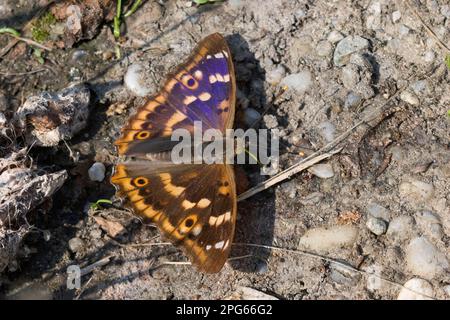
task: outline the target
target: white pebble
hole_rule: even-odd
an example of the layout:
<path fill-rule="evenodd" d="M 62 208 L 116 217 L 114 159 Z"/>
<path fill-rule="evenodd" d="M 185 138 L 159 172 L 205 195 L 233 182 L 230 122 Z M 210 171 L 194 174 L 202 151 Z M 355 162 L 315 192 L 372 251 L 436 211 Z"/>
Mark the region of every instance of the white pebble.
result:
<path fill-rule="evenodd" d="M 416 220 L 422 232 L 426 235 L 435 240 L 441 240 L 444 234 L 443 232 L 442 225 L 441 221 L 438 215 L 430 211 L 426 210 L 423 210 L 416 213 Z"/>
<path fill-rule="evenodd" d="M 294 90 L 298 92 L 299 93 L 303 93 L 307 91 L 310 87 L 312 84 L 312 77 L 310 72 L 308 71 L 302 71 L 302 72 L 295 74 L 293 74 L 289 75 L 282 79 L 281 84 L 282 85 Z"/>
<path fill-rule="evenodd" d="M 399 11 L 394 11 L 392 14 L 392 19 L 393 23 L 394 23 L 398 22 L 401 18 L 401 12 Z"/>
<path fill-rule="evenodd" d="M 412 105 L 417 106 L 418 106 L 420 101 L 419 100 L 417 96 L 414 93 L 407 90 L 404 90 L 400 95 L 400 99 Z"/>
<path fill-rule="evenodd" d="M 334 43 L 336 43 L 342 40 L 345 37 L 339 31 L 335 30 L 334 30 L 330 32 L 327 38 L 329 42 Z"/>
<path fill-rule="evenodd" d="M 405 181 L 400 184 L 399 189 L 400 194 L 404 200 L 408 200 L 414 203 L 424 202 L 432 197 L 434 192 L 434 188 L 432 184 L 427 183 L 417 180 L 411 180 L 409 181 Z"/>
<path fill-rule="evenodd" d="M 332 166 L 329 164 L 316 164 L 307 169 L 309 170 L 308 171 L 318 177 L 323 179 L 330 178 L 334 176 L 334 172 Z"/>
<path fill-rule="evenodd" d="M 330 228 L 316 228 L 308 230 L 301 238 L 299 243 L 299 247 L 319 252 L 327 252 L 333 249 L 352 245 L 356 240 L 358 233 L 358 231 L 356 227 L 349 225 L 344 225 L 340 226 L 334 226 Z"/>
<path fill-rule="evenodd" d="M 330 42 L 326 40 L 322 40 L 317 44 L 316 49 L 317 54 L 322 57 L 326 57 L 330 56 L 333 48 L 331 43 Z"/>
<path fill-rule="evenodd" d="M 106 170 L 104 165 L 102 164 L 104 163 L 96 162 L 89 168 L 88 173 L 89 177 L 91 181 L 96 181 L 100 182 L 104 180 L 105 176 L 105 172 Z"/>
<path fill-rule="evenodd" d="M 429 282 L 425 280 L 418 278 L 414 278 L 409 280 L 404 284 L 404 288 L 402 288 L 396 300 L 431 300 L 433 297 L 433 288 Z"/>
<path fill-rule="evenodd" d="M 376 235 L 381 235 L 385 233 L 387 229 L 387 223 L 383 220 L 382 219 L 371 216 L 369 216 L 367 220 L 366 225 L 369 230 Z"/>
<path fill-rule="evenodd" d="M 265 124 L 268 129 L 273 129 L 277 127 L 278 127 L 278 123 L 277 118 L 273 115 L 265 115 L 263 118 Z"/>
<path fill-rule="evenodd" d="M 441 252 L 429 240 L 424 237 L 419 237 L 412 240 L 409 244 L 406 250 L 406 261 L 408 269 L 415 275 L 431 280 L 445 274 L 449 267 L 448 261 L 445 255 Z"/>
<path fill-rule="evenodd" d="M 387 236 L 397 241 L 403 241 L 411 237 L 414 232 L 415 234 L 415 222 L 413 218 L 409 216 L 400 216 L 396 217 L 390 221 L 387 232 Z"/>
<path fill-rule="evenodd" d="M 390 211 L 384 207 L 376 203 L 372 202 L 367 206 L 367 210 L 371 216 L 385 220 L 390 220 Z"/>
<path fill-rule="evenodd" d="M 428 63 L 434 62 L 436 57 L 435 58 L 435 53 L 432 51 L 427 51 L 424 56 L 424 61 Z"/>
<path fill-rule="evenodd" d="M 267 73 L 266 77 L 266 81 L 270 84 L 275 85 L 279 84 L 282 80 L 286 73 L 286 72 L 285 68 L 282 65 L 278 65 L 277 67 Z"/>
<path fill-rule="evenodd" d="M 76 237 L 71 239 L 70 239 L 68 243 L 69 247 L 70 250 L 75 253 L 79 251 L 83 248 L 84 244 L 84 243 L 80 238 Z"/>
<path fill-rule="evenodd" d="M 8 122 L 7 121 L 6 117 L 3 112 L 0 112 L 0 128 L 6 126 L 4 125 Z"/>
<path fill-rule="evenodd" d="M 348 63 L 350 57 L 353 53 L 362 51 L 368 48 L 370 44 L 368 40 L 359 36 L 348 36 L 343 39 L 338 43 L 334 52 L 334 58 L 333 58 L 335 66 L 342 66 Z"/>
<path fill-rule="evenodd" d="M 333 124 L 330 122 L 326 121 L 321 123 L 317 126 L 320 131 L 321 136 L 325 139 L 326 142 L 331 142 L 335 137 L 335 132 L 336 130 L 334 124 Z"/>
<path fill-rule="evenodd" d="M 139 64 L 136 63 L 129 66 L 125 75 L 124 80 L 126 87 L 136 95 L 142 97 L 147 95 L 151 92 L 152 88 L 148 87 L 143 77 L 142 71 L 143 67 Z"/>

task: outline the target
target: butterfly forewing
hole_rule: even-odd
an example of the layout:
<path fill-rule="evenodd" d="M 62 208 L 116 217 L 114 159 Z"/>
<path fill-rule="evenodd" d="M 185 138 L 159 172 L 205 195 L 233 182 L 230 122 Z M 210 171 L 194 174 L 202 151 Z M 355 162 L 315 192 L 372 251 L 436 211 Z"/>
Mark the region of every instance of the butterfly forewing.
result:
<path fill-rule="evenodd" d="M 161 141 L 170 141 L 170 136 L 175 129 L 183 128 L 193 132 L 194 121 L 201 121 L 203 130 L 212 128 L 220 130 L 224 133 L 227 128 L 232 128 L 234 117 L 236 84 L 235 83 L 234 69 L 230 51 L 225 40 L 221 35 L 216 33 L 209 36 L 201 41 L 187 61 L 179 66 L 168 78 L 159 93 L 151 97 L 148 102 L 137 110 L 122 130 L 122 135 L 115 143 L 118 147 L 119 155 L 141 156 L 144 151 L 150 152 L 161 152 L 164 147 Z M 169 150 L 172 145 L 168 142 L 165 150 Z"/>
<path fill-rule="evenodd" d="M 219 34 L 212 34 L 201 41 L 187 61 L 179 66 L 168 78 L 160 92 L 150 98 L 130 119 L 122 131 L 122 135 L 116 142 L 119 155 L 131 156 L 133 159 L 117 165 L 111 180 L 118 190 L 118 195 L 124 197 L 137 214 L 159 226 L 164 236 L 176 244 L 180 245 L 201 272 L 218 272 L 223 266 L 229 254 L 234 234 L 237 207 L 236 202 L 236 191 L 233 168 L 225 164 L 185 164 L 177 165 L 170 162 L 167 155 L 175 143 L 170 141 L 171 134 L 178 128 L 183 128 L 193 133 L 194 121 L 201 121 L 203 130 L 210 129 L 217 129 L 224 133 L 226 129 L 232 128 L 234 118 L 236 85 L 233 65 L 230 51 L 223 37 Z"/>

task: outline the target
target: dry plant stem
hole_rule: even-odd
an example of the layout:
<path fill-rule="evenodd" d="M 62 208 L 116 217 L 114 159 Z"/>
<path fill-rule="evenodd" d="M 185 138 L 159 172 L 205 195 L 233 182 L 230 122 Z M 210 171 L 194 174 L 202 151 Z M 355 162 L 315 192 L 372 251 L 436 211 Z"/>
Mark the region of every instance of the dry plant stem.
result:
<path fill-rule="evenodd" d="M 287 179 L 291 176 L 327 158 L 343 150 L 340 148 L 327 153 L 322 154 L 314 157 L 308 157 L 300 162 L 277 174 L 265 181 L 250 189 L 243 193 L 238 196 L 238 201 L 242 201 L 278 183 Z"/>
<path fill-rule="evenodd" d="M 436 40 L 437 44 L 449 54 L 450 54 L 450 48 L 445 45 L 437 36 L 433 30 L 425 23 L 423 19 L 419 14 L 415 8 L 413 7 L 409 1 L 406 1 L 406 4 L 411 11 L 412 11 L 415 16 L 421 23 L 425 28 L 430 35 Z"/>
<path fill-rule="evenodd" d="M 341 267 L 361 274 L 375 277 L 381 280 L 398 287 L 406 289 L 414 293 L 419 294 L 426 297 L 434 300 L 434 298 L 425 294 L 416 291 L 405 287 L 401 284 L 378 275 L 377 274 L 358 269 L 350 265 L 328 257 L 306 251 L 289 249 L 267 245 L 254 244 L 250 243 L 233 243 L 233 245 L 240 246 L 245 246 L 262 248 L 286 252 L 309 257 L 316 259 L 320 259 Z"/>
<path fill-rule="evenodd" d="M 384 104 L 365 117 L 335 139 L 320 149 L 309 156 L 265 181 L 250 189 L 238 196 L 238 201 L 244 200 L 274 185 L 287 179 L 294 174 L 299 172 L 311 166 L 320 161 L 340 152 L 343 148 L 334 149 L 337 145 L 343 141 L 357 128 L 363 124 L 370 122 L 383 113 L 384 107 L 390 103 L 404 88 L 397 90 Z"/>
<path fill-rule="evenodd" d="M 0 71 L 0 74 L 6 76 L 23 76 L 38 73 L 48 70 L 46 68 L 42 68 L 40 69 L 32 70 L 27 72 L 17 73 L 12 73 L 5 71 Z"/>
<path fill-rule="evenodd" d="M 114 256 L 115 255 L 111 255 L 97 261 L 92 264 L 85 267 L 81 269 L 81 276 L 83 276 L 92 272 L 96 269 L 101 267 L 109 263 Z"/>

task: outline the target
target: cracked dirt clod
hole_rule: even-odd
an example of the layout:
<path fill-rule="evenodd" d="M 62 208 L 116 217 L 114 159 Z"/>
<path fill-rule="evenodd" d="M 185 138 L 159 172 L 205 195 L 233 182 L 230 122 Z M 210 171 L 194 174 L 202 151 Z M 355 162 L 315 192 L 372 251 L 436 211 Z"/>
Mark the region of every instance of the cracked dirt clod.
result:
<path fill-rule="evenodd" d="M 68 87 L 56 93 L 48 92 L 44 92 L 39 95 L 29 97 L 21 107 L 16 111 L 15 120 L 20 128 L 24 131 L 27 142 L 30 145 L 34 143 L 39 146 L 55 146 L 62 140 L 69 140 L 76 134 L 86 126 L 89 114 L 90 93 L 89 89 L 86 85 L 82 84 Z"/>

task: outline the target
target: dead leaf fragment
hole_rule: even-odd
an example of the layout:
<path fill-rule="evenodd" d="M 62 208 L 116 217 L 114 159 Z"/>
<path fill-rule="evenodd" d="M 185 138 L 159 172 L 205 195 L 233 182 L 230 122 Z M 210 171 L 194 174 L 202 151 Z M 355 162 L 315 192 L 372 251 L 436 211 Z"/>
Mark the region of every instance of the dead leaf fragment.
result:
<path fill-rule="evenodd" d="M 115 237 L 124 231 L 125 228 L 120 223 L 113 221 L 108 220 L 99 216 L 95 216 L 94 219 L 96 222 L 101 228 L 103 230 L 110 236 L 114 238 Z"/>

